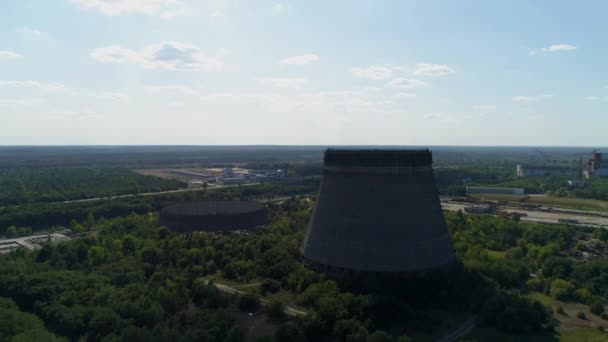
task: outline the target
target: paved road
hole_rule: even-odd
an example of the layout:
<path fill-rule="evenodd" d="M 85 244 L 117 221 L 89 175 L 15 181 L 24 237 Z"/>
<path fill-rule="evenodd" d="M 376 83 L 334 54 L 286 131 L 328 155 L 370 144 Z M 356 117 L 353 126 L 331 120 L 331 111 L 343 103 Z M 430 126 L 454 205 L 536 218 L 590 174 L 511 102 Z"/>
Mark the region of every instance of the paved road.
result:
<path fill-rule="evenodd" d="M 590 226 L 599 226 L 608 227 L 608 217 L 597 216 L 592 212 L 579 211 L 573 212 L 560 211 L 549 212 L 534 210 L 528 210 L 514 207 L 504 206 L 499 206 L 500 210 L 509 213 L 518 213 L 526 215 L 519 218 L 523 221 L 526 221 L 540 223 L 559 223 L 559 219 L 564 219 L 575 220 L 579 222 L 579 225 Z M 446 210 L 453 211 L 464 210 L 464 208 L 471 205 L 470 203 L 448 202 L 443 202 L 442 207 Z"/>
<path fill-rule="evenodd" d="M 438 340 L 438 342 L 455 342 L 470 333 L 473 328 L 475 328 L 476 323 L 476 319 L 474 317 L 464 322 L 454 331 L 449 334 Z"/>
<path fill-rule="evenodd" d="M 27 203 L 30 204 L 39 204 L 43 203 L 50 204 L 65 204 L 72 203 L 89 202 L 101 200 L 109 200 L 116 199 L 133 197 L 138 196 L 152 196 L 173 193 L 185 192 L 190 191 L 204 191 L 205 189 L 201 188 L 196 188 L 194 189 L 180 189 L 163 191 L 157 192 L 153 192 L 133 194 L 128 194 L 105 197 L 86 198 L 86 199 L 71 200 L 55 202 L 45 202 Z M 206 189 L 207 191 L 212 191 L 218 189 L 241 186 L 246 186 L 257 185 L 261 183 L 244 183 L 246 184 L 233 185 L 217 186 Z M 19 204 L 14 206 L 8 206 L 0 207 L 0 209 L 11 207 L 12 208 L 16 208 L 21 206 Z"/>
<path fill-rule="evenodd" d="M 237 288 L 257 286 L 261 284 L 258 283 L 232 287 L 232 286 L 225 285 L 214 282 L 214 286 L 219 290 L 226 293 L 241 295 L 245 293 L 245 292 L 237 289 Z M 301 316 L 306 316 L 307 312 L 302 311 L 289 306 L 285 306 L 284 311 L 285 314 L 292 317 Z M 264 299 L 260 299 L 263 305 L 267 305 L 269 300 Z"/>

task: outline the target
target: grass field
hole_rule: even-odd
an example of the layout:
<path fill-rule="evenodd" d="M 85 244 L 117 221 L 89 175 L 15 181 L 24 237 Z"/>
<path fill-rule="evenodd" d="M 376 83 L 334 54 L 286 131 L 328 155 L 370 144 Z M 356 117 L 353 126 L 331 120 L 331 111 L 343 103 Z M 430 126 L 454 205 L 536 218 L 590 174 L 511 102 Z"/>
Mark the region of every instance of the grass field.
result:
<path fill-rule="evenodd" d="M 517 195 L 484 194 L 483 194 L 476 194 L 471 197 L 483 200 L 495 200 L 500 201 L 521 202 L 545 205 L 574 209 L 597 211 L 608 211 L 608 201 L 604 201 L 591 199 L 555 197 L 550 197 L 542 195 L 523 196 Z"/>
<path fill-rule="evenodd" d="M 504 259 L 506 253 L 503 251 L 486 250 L 488 254 L 489 257 L 496 260 L 497 259 Z"/>
<path fill-rule="evenodd" d="M 560 301 L 539 292 L 533 292 L 530 296 L 552 309 L 555 313 L 555 317 L 560 323 L 556 330 L 560 341 L 608 341 L 608 334 L 600 329 L 603 327 L 608 327 L 608 322 L 591 313 L 588 306 L 580 303 Z M 586 319 L 581 319 L 576 316 L 580 311 L 585 313 Z M 557 309 L 561 306 L 566 315 L 557 313 Z"/>

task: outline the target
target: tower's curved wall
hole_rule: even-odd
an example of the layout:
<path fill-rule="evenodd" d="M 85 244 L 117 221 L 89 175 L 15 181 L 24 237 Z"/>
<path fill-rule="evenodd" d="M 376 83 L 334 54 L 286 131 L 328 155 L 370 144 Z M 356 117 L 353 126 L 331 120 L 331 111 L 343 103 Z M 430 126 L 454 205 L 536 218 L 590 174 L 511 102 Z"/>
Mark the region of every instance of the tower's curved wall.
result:
<path fill-rule="evenodd" d="M 321 188 L 302 248 L 303 258 L 312 263 L 337 268 L 360 271 L 381 272 L 418 272 L 451 265 L 455 258 L 435 184 L 432 167 L 432 156 L 430 150 L 339 150 L 329 149 L 325 153 Z"/>
<path fill-rule="evenodd" d="M 179 232 L 206 231 L 212 232 L 251 229 L 265 224 L 267 219 L 267 215 L 265 207 L 262 203 L 254 202 L 230 201 L 205 201 L 203 202 L 186 203 L 168 206 L 163 208 L 160 213 L 159 224 Z"/>

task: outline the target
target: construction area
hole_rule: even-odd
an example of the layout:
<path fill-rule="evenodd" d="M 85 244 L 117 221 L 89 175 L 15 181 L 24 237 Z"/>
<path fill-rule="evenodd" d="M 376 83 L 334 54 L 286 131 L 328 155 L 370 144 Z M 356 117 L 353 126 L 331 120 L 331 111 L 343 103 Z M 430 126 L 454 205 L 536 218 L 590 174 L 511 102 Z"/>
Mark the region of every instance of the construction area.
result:
<path fill-rule="evenodd" d="M 133 171 L 143 175 L 149 175 L 164 178 L 180 180 L 188 184 L 188 188 L 213 187 L 219 187 L 229 185 L 260 183 L 282 181 L 288 179 L 288 169 L 253 169 L 241 167 L 199 167 L 197 168 L 182 168 L 138 169 Z"/>
<path fill-rule="evenodd" d="M 441 198 L 442 208 L 449 211 L 461 211 L 473 214 L 480 214 L 505 215 L 511 217 L 518 217 L 520 220 L 537 223 L 558 223 L 582 226 L 597 227 L 608 228 L 608 212 L 573 209 L 522 202 L 512 201 L 513 202 L 501 201 L 480 200 L 473 198 Z"/>
<path fill-rule="evenodd" d="M 604 159 L 602 153 L 596 150 L 590 152 L 574 154 L 569 156 L 571 160 L 561 158 L 557 159 L 546 152 L 536 149 L 536 152 L 540 155 L 540 159 L 531 160 L 517 165 L 516 174 L 520 177 L 544 177 L 548 176 L 563 177 L 568 177 L 577 179 L 595 177 L 608 177 L 608 159 Z"/>
<path fill-rule="evenodd" d="M 65 241 L 71 240 L 71 238 L 63 234 L 57 233 L 51 233 L 49 234 L 42 234 L 23 237 L 7 239 L 0 240 L 0 254 L 8 253 L 18 248 L 24 248 L 28 250 L 35 250 L 41 248 L 43 244 L 48 242 L 53 243 L 59 243 Z"/>

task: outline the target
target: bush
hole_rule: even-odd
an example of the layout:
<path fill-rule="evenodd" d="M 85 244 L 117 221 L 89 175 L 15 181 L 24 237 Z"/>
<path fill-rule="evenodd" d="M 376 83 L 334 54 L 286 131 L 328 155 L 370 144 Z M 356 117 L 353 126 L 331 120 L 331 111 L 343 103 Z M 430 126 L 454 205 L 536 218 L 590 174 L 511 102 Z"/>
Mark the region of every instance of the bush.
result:
<path fill-rule="evenodd" d="M 278 281 L 273 279 L 267 278 L 265 279 L 264 279 L 261 286 L 261 290 L 263 294 L 270 292 L 270 293 L 274 293 L 280 290 L 281 286 L 281 282 Z"/>
<path fill-rule="evenodd" d="M 529 289 L 539 291 L 543 291 L 545 285 L 543 280 L 539 278 L 532 278 L 527 281 L 526 280 L 526 285 Z"/>
<path fill-rule="evenodd" d="M 248 293 L 241 296 L 238 304 L 239 310 L 244 311 L 251 312 L 255 311 L 259 308 L 260 304 L 260 300 L 257 296 L 253 294 Z"/>
<path fill-rule="evenodd" d="M 557 313 L 562 315 L 567 316 L 567 315 L 564 310 L 562 306 L 559 306 L 557 309 Z"/>
<path fill-rule="evenodd" d="M 285 306 L 281 301 L 275 300 L 274 299 L 269 301 L 267 306 L 266 307 L 266 311 L 269 317 L 276 319 L 282 318 L 284 314 Z"/>
<path fill-rule="evenodd" d="M 600 316 L 604 311 L 604 306 L 602 302 L 598 301 L 594 301 L 590 306 L 590 311 L 594 314 L 598 316 Z"/>
<path fill-rule="evenodd" d="M 557 299 L 568 299 L 572 294 L 574 290 L 574 286 L 566 280 L 561 279 L 557 279 L 551 282 L 550 292 L 551 296 Z"/>
<path fill-rule="evenodd" d="M 587 318 L 584 312 L 580 311 L 577 314 L 577 318 L 581 319 L 586 320 Z"/>

